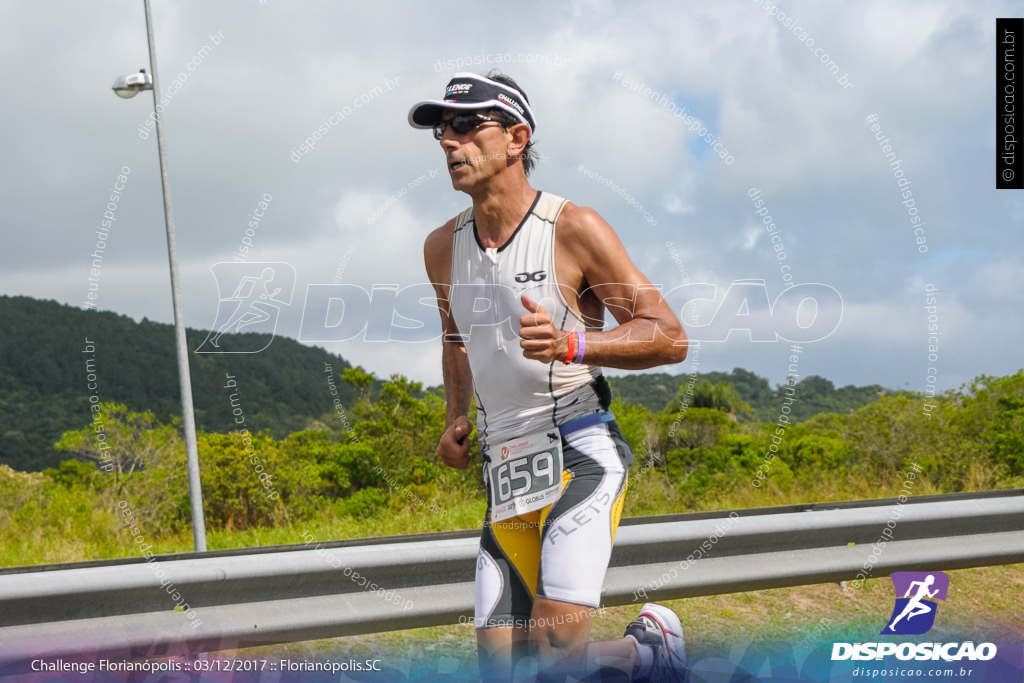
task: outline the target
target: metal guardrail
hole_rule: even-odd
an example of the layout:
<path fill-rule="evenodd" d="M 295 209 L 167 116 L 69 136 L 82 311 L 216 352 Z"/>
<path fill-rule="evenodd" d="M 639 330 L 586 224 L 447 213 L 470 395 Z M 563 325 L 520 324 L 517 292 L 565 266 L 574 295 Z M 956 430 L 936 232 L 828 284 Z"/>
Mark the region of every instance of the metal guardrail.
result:
<path fill-rule="evenodd" d="M 315 544 L 162 556 L 150 565 L 141 559 L 6 569 L 0 572 L 0 665 L 38 657 L 53 659 L 82 653 L 127 658 L 234 648 L 456 623 L 472 615 L 474 573 L 479 532 L 471 531 Z M 603 604 L 613 606 L 653 600 L 852 580 L 868 565 L 872 579 L 900 570 L 941 570 L 1024 562 L 1024 489 L 972 494 L 916 497 L 902 504 L 894 499 L 626 519 L 619 530 L 604 587 Z M 191 618 L 176 610 L 168 585 L 192 608 Z"/>

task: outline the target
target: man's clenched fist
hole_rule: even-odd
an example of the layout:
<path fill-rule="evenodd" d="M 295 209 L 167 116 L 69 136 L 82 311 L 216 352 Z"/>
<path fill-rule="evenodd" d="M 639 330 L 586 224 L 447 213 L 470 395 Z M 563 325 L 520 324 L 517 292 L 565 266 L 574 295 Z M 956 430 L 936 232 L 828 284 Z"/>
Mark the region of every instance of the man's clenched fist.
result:
<path fill-rule="evenodd" d="M 437 452 L 444 464 L 457 469 L 466 469 L 470 461 L 469 452 L 470 444 L 471 424 L 466 416 L 460 415 L 455 420 L 446 430 L 439 441 Z"/>
<path fill-rule="evenodd" d="M 568 347 L 567 336 L 564 331 L 553 326 L 551 319 L 544 307 L 530 299 L 528 295 L 524 294 L 520 297 L 522 303 L 528 312 L 521 316 L 519 334 L 521 338 L 520 346 L 523 350 L 524 357 L 547 363 L 564 360 Z"/>

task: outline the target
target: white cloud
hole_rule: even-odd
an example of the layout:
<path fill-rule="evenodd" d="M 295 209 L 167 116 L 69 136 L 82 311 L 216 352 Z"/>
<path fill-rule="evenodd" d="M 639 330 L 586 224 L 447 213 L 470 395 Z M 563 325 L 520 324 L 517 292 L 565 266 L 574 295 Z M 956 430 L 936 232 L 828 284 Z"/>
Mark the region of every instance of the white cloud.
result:
<path fill-rule="evenodd" d="M 918 290 L 927 282 L 941 283 L 945 330 L 943 384 L 1019 368 L 1020 252 L 1021 199 L 992 189 L 991 50 L 995 17 L 1013 12 L 1011 3 L 871 2 L 842 5 L 795 1 L 786 8 L 855 85 L 845 89 L 800 40 L 751 1 L 698 6 L 651 0 L 627 5 L 596 0 L 551 7 L 537 3 L 481 7 L 465 4 L 446 14 L 429 5 L 239 2 L 158 4 L 154 8 L 159 66 L 164 88 L 218 29 L 225 37 L 189 77 L 166 111 L 169 163 L 188 324 L 209 325 L 217 302 L 208 265 L 231 258 L 259 196 L 274 196 L 249 258 L 293 263 L 303 283 L 330 282 L 350 248 L 343 280 L 367 287 L 385 280 L 407 285 L 424 279 L 421 248 L 426 233 L 469 204 L 442 175 L 410 189 L 409 183 L 443 162 L 430 133 L 409 129 L 404 118 L 414 100 L 438 96 L 452 70 L 437 61 L 511 54 L 513 62 L 491 63 L 521 80 L 538 114 L 538 150 L 547 157 L 535 173 L 536 186 L 598 209 L 616 229 L 652 282 L 679 283 L 682 273 L 665 244 L 672 241 L 693 282 L 763 278 L 772 294 L 782 291 L 782 271 L 746 192 L 760 187 L 783 238 L 795 282 L 827 282 L 843 294 L 847 312 L 840 331 L 808 352 L 807 363 L 837 383 L 919 384 Z M 110 94 L 112 80 L 147 63 L 142 8 L 100 1 L 87 8 L 64 2 L 59 23 L 44 6 L 8 4 L 0 8 L 0 53 L 12 67 L 0 74 L 0 87 L 17 95 L 0 115 L 5 153 L 0 162 L 5 248 L 0 254 L 1 291 L 79 303 L 96 224 L 117 168 L 133 168 L 104 267 L 102 303 L 134 317 L 171 320 L 155 141 L 136 132 L 152 107 L 147 95 L 125 102 Z M 929 252 L 921 256 L 889 167 L 864 118 L 874 112 L 898 151 L 927 225 Z M 344 352 L 384 377 L 390 367 L 436 384 L 440 377 L 436 355 L 352 342 Z M 736 159 L 727 166 L 684 123 L 647 97 L 611 80 L 616 72 L 639 81 L 701 118 Z M 704 355 L 704 369 L 750 368 L 781 381 L 771 349 L 731 340 Z M 579 163 L 612 179 L 651 211 L 656 227 L 609 189 L 575 170 Z M 289 155 L 329 117 L 347 106 L 354 109 L 295 164 Z M 533 12 L 547 17 L 526 32 L 506 29 Z M 356 109 L 353 102 L 390 80 L 397 84 Z"/>

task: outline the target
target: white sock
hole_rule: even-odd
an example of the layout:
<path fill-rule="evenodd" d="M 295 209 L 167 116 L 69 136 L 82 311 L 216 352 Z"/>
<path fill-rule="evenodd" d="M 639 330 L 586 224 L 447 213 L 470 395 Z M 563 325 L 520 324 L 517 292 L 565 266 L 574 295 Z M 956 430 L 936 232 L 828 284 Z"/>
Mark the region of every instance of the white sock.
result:
<path fill-rule="evenodd" d="M 641 643 L 632 635 L 625 636 L 633 640 L 640 660 L 640 665 L 636 673 L 639 677 L 647 677 L 652 671 L 655 658 L 655 646 L 648 643 Z"/>

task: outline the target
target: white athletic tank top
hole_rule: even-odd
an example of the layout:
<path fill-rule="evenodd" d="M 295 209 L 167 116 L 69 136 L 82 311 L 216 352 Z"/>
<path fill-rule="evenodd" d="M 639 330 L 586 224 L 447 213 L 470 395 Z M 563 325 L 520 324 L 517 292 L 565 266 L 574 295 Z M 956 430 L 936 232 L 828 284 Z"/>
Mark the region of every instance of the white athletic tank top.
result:
<path fill-rule="evenodd" d="M 527 312 L 519 298 L 524 292 L 548 311 L 555 326 L 566 331 L 586 330 L 585 323 L 567 304 L 558 287 L 554 265 L 554 234 L 557 218 L 567 200 L 540 191 L 526 216 L 506 243 L 498 248 L 483 248 L 477 235 L 472 206 L 457 217 L 453 241 L 450 310 L 466 347 L 471 368 L 478 411 L 477 424 L 479 442 L 485 451 L 493 444 L 562 424 L 570 420 L 602 410 L 602 397 L 607 387 L 599 369 L 585 364 L 544 363 L 525 358 L 519 343 L 519 317 Z"/>

